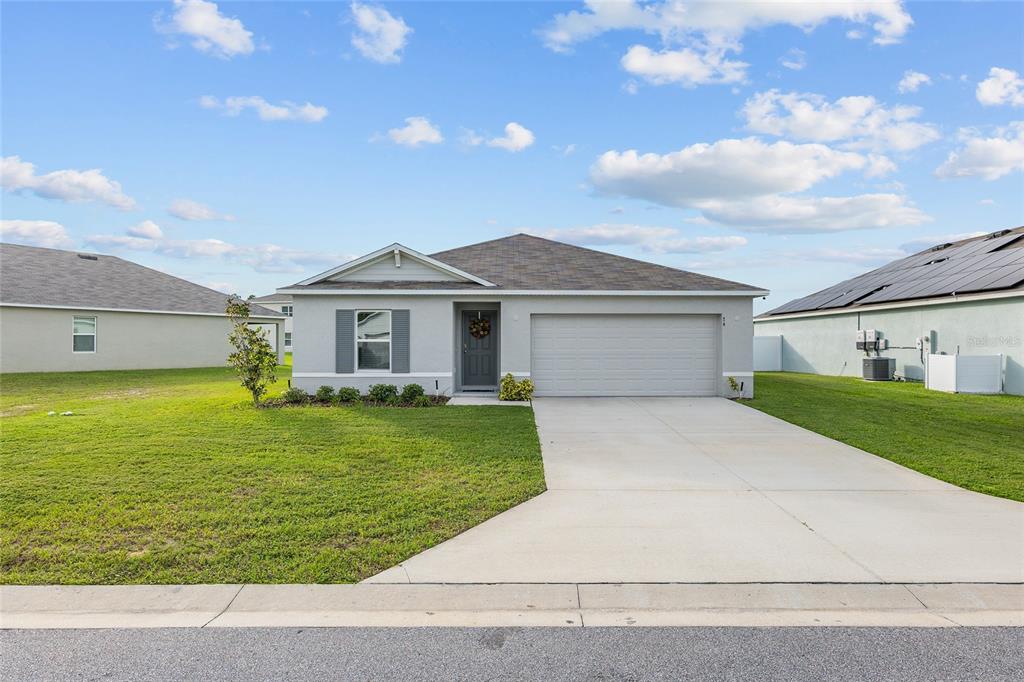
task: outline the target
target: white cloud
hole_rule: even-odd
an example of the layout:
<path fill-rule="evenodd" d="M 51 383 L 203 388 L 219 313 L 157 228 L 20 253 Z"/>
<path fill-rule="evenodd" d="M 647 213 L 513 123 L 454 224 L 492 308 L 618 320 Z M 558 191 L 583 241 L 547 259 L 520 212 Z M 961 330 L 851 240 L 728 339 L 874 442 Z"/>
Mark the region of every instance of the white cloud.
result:
<path fill-rule="evenodd" d="M 84 171 L 72 170 L 60 170 L 41 175 L 36 175 L 35 166 L 31 163 L 22 161 L 19 156 L 9 156 L 0 160 L 0 186 L 11 192 L 29 191 L 41 197 L 75 203 L 98 201 L 123 210 L 132 210 L 136 205 L 134 199 L 125 195 L 119 183 L 110 179 L 103 175 L 101 169 L 92 169 Z"/>
<path fill-rule="evenodd" d="M 722 50 L 699 51 L 689 48 L 675 50 L 667 49 L 655 52 L 643 45 L 634 45 L 628 49 L 621 61 L 622 66 L 626 71 L 655 85 L 678 84 L 684 87 L 691 87 L 704 84 L 741 82 L 745 79 L 747 63 L 726 59 Z"/>
<path fill-rule="evenodd" d="M 990 198 L 987 198 L 979 200 L 979 205 L 989 206 L 994 205 L 996 204 L 995 200 Z"/>
<path fill-rule="evenodd" d="M 1024 170 L 1024 121 L 1014 121 L 1005 127 L 997 128 L 992 136 L 984 137 L 979 131 L 972 129 L 961 130 L 960 135 L 962 145 L 958 150 L 951 152 L 944 163 L 936 169 L 935 174 L 941 178 L 981 177 L 986 180 L 995 180 L 1015 171 Z"/>
<path fill-rule="evenodd" d="M 788 69 L 800 71 L 806 67 L 806 52 L 798 48 L 791 48 L 786 54 L 780 57 L 779 61 L 782 66 Z"/>
<path fill-rule="evenodd" d="M 747 100 L 742 110 L 748 130 L 816 142 L 843 142 L 846 147 L 853 148 L 890 149 L 898 151 L 907 151 L 939 139 L 940 133 L 935 126 L 914 121 L 921 113 L 920 107 L 906 106 L 886 107 L 870 96 L 847 96 L 830 102 L 821 95 L 806 93 L 782 93 L 777 89 L 755 94 Z"/>
<path fill-rule="evenodd" d="M 1014 70 L 997 67 L 992 67 L 989 72 L 989 77 L 979 83 L 976 89 L 976 98 L 984 106 L 1008 105 L 1018 107 L 1024 106 L 1024 79 Z"/>
<path fill-rule="evenodd" d="M 496 137 L 489 140 L 485 143 L 489 146 L 503 149 L 510 152 L 518 152 L 532 145 L 535 139 L 534 135 L 531 131 L 520 124 L 515 122 L 510 122 L 504 127 L 505 135 L 501 137 Z"/>
<path fill-rule="evenodd" d="M 633 45 L 622 59 L 623 68 L 656 84 L 677 83 L 688 87 L 708 83 L 731 83 L 745 80 L 746 63 L 728 59 L 728 53 L 739 53 L 742 49 L 741 39 L 746 32 L 779 24 L 796 26 L 808 32 L 833 18 L 869 25 L 875 30 L 875 44 L 898 43 L 913 22 L 899 0 L 884 0 L 868 3 L 846 0 L 823 3 L 797 2 L 686 2 L 682 0 L 642 3 L 631 0 L 586 0 L 584 9 L 558 14 L 539 32 L 546 46 L 556 52 L 567 52 L 578 43 L 615 30 L 639 31 L 658 36 L 663 44 L 660 52 L 641 45 Z M 802 63 L 790 58 L 792 64 Z"/>
<path fill-rule="evenodd" d="M 767 144 L 755 137 L 736 140 L 721 140 L 712 144 L 697 144 L 666 154 L 609 151 L 602 155 L 590 169 L 590 180 L 596 191 L 605 195 L 638 198 L 666 206 L 697 209 L 706 220 L 753 232 L 798 233 L 827 232 L 918 224 L 930 218 L 898 194 L 869 194 L 847 197 L 790 196 L 848 171 L 863 171 L 868 177 L 889 171 L 892 165 L 888 158 L 835 150 L 822 144 L 795 144 L 783 141 Z"/>
<path fill-rule="evenodd" d="M 198 51 L 225 59 L 240 55 L 248 55 L 254 51 L 253 34 L 247 30 L 239 19 L 227 17 L 221 14 L 216 3 L 203 0 L 173 0 L 174 10 L 169 22 L 164 23 L 159 15 L 155 23 L 158 30 L 163 33 L 185 35 L 192 38 L 192 46 Z"/>
<path fill-rule="evenodd" d="M 199 103 L 202 108 L 222 110 L 226 116 L 238 116 L 246 109 L 251 109 L 255 111 L 260 119 L 264 121 L 297 121 L 311 123 L 321 122 L 329 113 L 327 107 L 315 105 L 309 102 L 299 104 L 288 101 L 283 101 L 278 104 L 272 104 L 260 96 L 236 96 L 228 97 L 222 101 L 215 97 L 208 95 L 199 98 Z"/>
<path fill-rule="evenodd" d="M 154 222 L 150 220 L 145 220 L 138 224 L 129 228 L 126 233 L 130 236 L 154 240 L 163 238 L 164 234 L 161 228 Z"/>
<path fill-rule="evenodd" d="M 604 223 L 590 226 L 541 230 L 522 230 L 528 233 L 554 240 L 584 246 L 597 246 L 620 245 L 638 246 L 644 251 L 652 253 L 704 253 L 719 252 L 747 245 L 747 239 L 740 236 L 719 236 L 681 237 L 677 228 L 626 224 L 612 224 Z"/>
<path fill-rule="evenodd" d="M 883 0 L 867 3 L 850 0 L 823 3 L 791 2 L 741 3 L 665 1 L 641 4 L 631 0 L 615 2 L 587 0 L 584 9 L 557 15 L 540 33 L 547 46 L 554 51 L 566 51 L 574 44 L 614 30 L 638 30 L 658 35 L 665 41 L 676 40 L 695 35 L 718 41 L 737 40 L 747 31 L 780 24 L 794 25 L 808 32 L 833 18 L 871 26 L 875 32 L 874 43 L 887 44 L 899 42 L 913 22 L 899 0 Z"/>
<path fill-rule="evenodd" d="M 904 257 L 906 253 L 899 249 L 879 247 L 854 247 L 845 249 L 827 248 L 784 252 L 778 255 L 788 260 L 818 262 L 839 262 L 871 267 L 876 267 Z"/>
<path fill-rule="evenodd" d="M 917 92 L 922 85 L 930 85 L 932 82 L 930 77 L 926 74 L 911 70 L 906 70 L 903 75 L 897 86 L 898 92 L 902 93 Z"/>
<path fill-rule="evenodd" d="M 147 252 L 167 257 L 184 259 L 213 258 L 251 267 L 258 272 L 279 273 L 301 273 L 314 266 L 321 267 L 351 260 L 351 256 L 319 251 L 312 252 L 270 244 L 248 245 L 237 245 L 218 239 L 168 239 L 157 225 L 150 220 L 128 229 L 125 235 L 100 234 L 87 237 L 86 243 L 99 247 Z"/>
<path fill-rule="evenodd" d="M 39 220 L 0 220 L 0 236 L 4 241 L 48 248 L 69 249 L 74 247 L 74 242 L 61 224 L 53 221 Z"/>
<path fill-rule="evenodd" d="M 689 254 L 720 252 L 744 246 L 748 243 L 747 238 L 740 236 L 701 236 L 693 238 L 677 238 L 654 243 L 645 247 L 645 250 L 658 253 Z"/>
<path fill-rule="evenodd" d="M 904 196 L 893 194 L 866 194 L 848 197 L 814 197 L 771 195 L 738 201 L 709 200 L 701 203 L 699 207 L 705 216 L 712 220 L 747 232 L 785 234 L 825 233 L 865 229 L 873 229 L 920 224 L 932 220 L 928 215 L 908 203 Z"/>
<path fill-rule="evenodd" d="M 408 35 L 414 31 L 399 17 L 395 17 L 383 8 L 352 2 L 351 13 L 358 31 L 352 35 L 351 44 L 366 58 L 379 63 L 397 63 L 401 61 L 400 53 L 407 43 Z"/>
<path fill-rule="evenodd" d="M 440 144 L 444 139 L 439 128 L 435 126 L 425 117 L 407 117 L 405 121 L 407 125 L 401 128 L 393 128 L 388 131 L 387 136 L 396 144 L 412 147 L 417 147 L 423 144 Z"/>
<path fill-rule="evenodd" d="M 577 146 L 574 142 L 563 146 L 556 145 L 552 145 L 552 150 L 553 150 L 563 156 L 569 156 L 575 153 Z"/>
<path fill-rule="evenodd" d="M 596 189 L 606 195 L 640 198 L 667 206 L 689 207 L 704 199 L 746 198 L 767 194 L 803 191 L 823 180 L 834 177 L 845 171 L 865 169 L 869 160 L 860 154 L 835 150 L 820 144 L 795 144 L 783 141 L 768 144 L 756 138 L 720 140 L 712 144 L 700 143 L 666 154 L 609 151 L 600 156 L 590 170 L 590 179 Z"/>
<path fill-rule="evenodd" d="M 208 206 L 199 202 L 187 199 L 175 199 L 167 210 L 167 213 L 182 220 L 191 221 L 231 221 L 236 220 L 234 216 L 220 213 Z"/>

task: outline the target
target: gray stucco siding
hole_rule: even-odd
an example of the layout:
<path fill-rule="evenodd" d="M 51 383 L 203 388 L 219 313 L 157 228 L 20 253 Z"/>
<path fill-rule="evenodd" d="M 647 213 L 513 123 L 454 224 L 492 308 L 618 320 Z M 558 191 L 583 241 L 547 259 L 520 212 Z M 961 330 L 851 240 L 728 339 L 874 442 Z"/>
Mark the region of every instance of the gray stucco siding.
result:
<path fill-rule="evenodd" d="M 231 349 L 227 339 L 231 323 L 224 316 L 2 306 L 0 310 L 0 372 L 51 372 L 175 368 L 224 366 Z M 96 352 L 72 353 L 72 321 L 75 316 L 96 317 Z M 279 360 L 283 359 L 283 337 L 280 318 L 251 318 L 254 323 L 273 324 L 278 332 L 277 345 Z"/>
<path fill-rule="evenodd" d="M 293 322 L 296 336 L 303 341 L 294 354 L 293 384 L 306 390 L 315 390 L 319 385 L 354 386 L 363 390 L 373 383 L 419 383 L 430 392 L 451 393 L 457 386 L 457 355 L 455 345 L 455 310 L 490 307 L 500 309 L 500 372 L 528 376 L 531 370 L 531 316 L 537 314 L 663 314 L 716 315 L 724 322 L 719 339 L 719 365 L 716 369 L 721 396 L 730 394 L 725 374 L 731 374 L 744 382 L 744 394 L 753 393 L 752 360 L 752 298 L 744 296 L 504 296 L 497 290 L 490 296 L 426 295 L 348 295 L 296 294 Z M 336 309 L 409 309 L 409 374 L 386 373 L 339 375 L 335 372 L 335 313 Z"/>
<path fill-rule="evenodd" d="M 935 332 L 936 342 L 932 352 L 951 354 L 984 355 L 1002 354 L 1004 358 L 1004 392 L 1024 395 L 1024 296 L 1018 297 L 846 312 L 842 314 L 758 320 L 754 323 L 757 336 L 782 335 L 782 370 L 840 376 L 860 376 L 863 353 L 855 348 L 855 334 L 858 329 L 877 329 L 891 346 L 880 355 L 895 358 L 897 374 L 918 380 L 925 378 L 921 352 L 914 347 L 917 338 Z"/>

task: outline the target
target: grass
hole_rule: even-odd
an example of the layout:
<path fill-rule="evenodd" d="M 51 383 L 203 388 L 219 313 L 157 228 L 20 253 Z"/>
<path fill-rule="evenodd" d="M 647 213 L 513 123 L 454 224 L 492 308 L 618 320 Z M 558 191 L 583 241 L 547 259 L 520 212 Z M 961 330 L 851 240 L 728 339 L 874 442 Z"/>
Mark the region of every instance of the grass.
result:
<path fill-rule="evenodd" d="M 927 390 L 921 384 L 896 382 L 866 382 L 859 379 L 792 373 L 757 373 L 755 398 L 745 404 L 800 426 L 875 454 L 920 472 L 967 489 L 1024 502 L 1024 396 L 950 394 Z"/>
<path fill-rule="evenodd" d="M 209 369 L 16 375 L 0 376 L 0 501 L 0 582 L 12 584 L 262 583 L 351 582 L 366 578 L 545 490 L 539 444 L 531 409 L 494 407 L 378 408 L 361 406 L 253 409 L 229 369 Z M 74 412 L 74 416 L 46 416 L 49 410 Z"/>

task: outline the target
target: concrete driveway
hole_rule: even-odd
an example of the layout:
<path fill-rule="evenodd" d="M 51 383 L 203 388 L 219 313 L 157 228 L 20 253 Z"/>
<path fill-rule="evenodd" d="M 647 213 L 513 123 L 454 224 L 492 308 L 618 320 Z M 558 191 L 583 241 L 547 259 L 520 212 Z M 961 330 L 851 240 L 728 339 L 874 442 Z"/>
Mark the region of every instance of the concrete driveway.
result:
<path fill-rule="evenodd" d="M 965 491 L 725 399 L 621 398 L 537 399 L 534 404 L 549 491 L 368 580 L 372 582 L 439 582 L 456 583 L 545 582 L 1024 582 L 1024 504 Z"/>

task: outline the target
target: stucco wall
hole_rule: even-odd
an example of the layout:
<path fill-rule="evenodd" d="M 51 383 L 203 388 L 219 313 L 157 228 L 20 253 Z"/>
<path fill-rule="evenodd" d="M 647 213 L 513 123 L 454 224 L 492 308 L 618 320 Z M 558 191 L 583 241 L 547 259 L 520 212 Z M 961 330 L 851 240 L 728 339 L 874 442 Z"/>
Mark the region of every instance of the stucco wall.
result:
<path fill-rule="evenodd" d="M 231 349 L 227 341 L 230 325 L 226 317 L 207 316 L 10 307 L 4 305 L 0 310 L 0 372 L 34 372 L 174 368 L 224 366 Z M 76 316 L 95 316 L 97 320 L 96 353 L 72 353 L 72 319 Z M 277 345 L 282 353 L 283 335 Z M 265 318 L 253 318 L 261 322 L 270 322 Z"/>
<path fill-rule="evenodd" d="M 858 329 L 875 329 L 882 332 L 891 346 L 880 355 L 896 358 L 896 374 L 923 381 L 924 369 L 921 352 L 914 348 L 916 338 L 935 332 L 936 343 L 932 353 L 979 355 L 1004 354 L 1004 391 L 1024 395 L 1024 297 L 1019 297 L 857 312 L 836 315 L 755 321 L 755 335 L 783 335 L 783 370 L 831 375 L 860 376 L 863 353 L 855 348 L 855 334 Z"/>
<path fill-rule="evenodd" d="M 373 383 L 419 383 L 430 392 L 450 392 L 456 387 L 455 308 L 492 307 L 500 307 L 500 372 L 526 376 L 530 374 L 530 314 L 572 313 L 675 314 L 720 314 L 724 316 L 721 338 L 721 365 L 718 370 L 721 395 L 729 394 L 727 381 L 722 374 L 731 373 L 744 383 L 744 394 L 753 395 L 752 366 L 752 299 L 744 297 L 594 296 L 495 296 L 484 299 L 440 295 L 392 296 L 362 296 L 296 295 L 293 320 L 296 337 L 302 340 L 294 355 L 294 385 L 310 391 L 323 384 L 335 386 L 353 385 L 363 389 Z M 410 375 L 335 375 L 335 309 L 410 309 Z"/>

